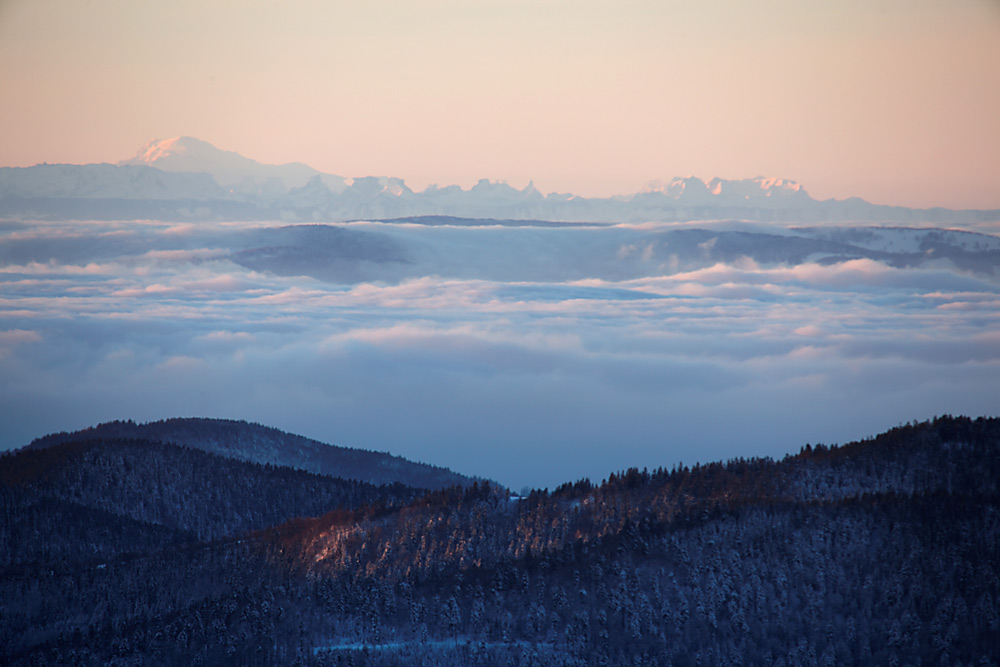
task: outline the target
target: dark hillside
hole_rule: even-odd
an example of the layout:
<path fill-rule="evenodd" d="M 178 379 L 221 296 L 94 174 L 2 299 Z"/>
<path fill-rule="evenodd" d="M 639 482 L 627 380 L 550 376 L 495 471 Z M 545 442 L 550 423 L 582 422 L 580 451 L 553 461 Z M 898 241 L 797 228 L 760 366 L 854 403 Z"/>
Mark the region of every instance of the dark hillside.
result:
<path fill-rule="evenodd" d="M 178 528 L 145 522 L 104 510 L 34 492 L 23 488 L 14 488 L 0 483 L 0 506 L 3 510 L 0 526 L 0 567 L 37 563 L 103 561 L 125 553 L 153 551 L 180 544 L 198 541 L 195 534 Z"/>
<path fill-rule="evenodd" d="M 116 532 L 109 527 L 137 522 L 153 534 L 178 538 L 183 535 L 207 541 L 280 523 L 294 517 L 320 515 L 336 508 L 357 508 L 368 504 L 401 505 L 426 492 L 398 484 L 378 486 L 362 482 L 328 477 L 293 469 L 233 460 L 195 449 L 141 440 L 117 439 L 94 439 L 56 444 L 43 448 L 27 449 L 0 457 L 0 490 L 4 495 L 7 519 L 0 530 L 0 562 L 12 562 L 51 551 L 55 545 L 71 538 L 64 532 L 67 520 L 96 521 L 105 531 Z M 122 550 L 143 549 L 148 544 L 145 536 Z M 83 552 L 88 549 L 89 536 L 80 538 Z"/>
<path fill-rule="evenodd" d="M 680 468 L 617 473 L 599 486 L 585 480 L 516 500 L 490 483 L 442 489 L 401 506 L 373 505 L 293 521 L 232 540 L 162 549 L 142 557 L 117 557 L 102 568 L 71 564 L 11 569 L 0 579 L 4 624 L 1 648 L 14 664 L 71 662 L 75 664 L 146 663 L 373 665 L 841 665 L 997 665 L 1000 644 L 1000 420 L 944 417 L 839 447 L 811 446 L 781 461 L 755 459 Z"/>

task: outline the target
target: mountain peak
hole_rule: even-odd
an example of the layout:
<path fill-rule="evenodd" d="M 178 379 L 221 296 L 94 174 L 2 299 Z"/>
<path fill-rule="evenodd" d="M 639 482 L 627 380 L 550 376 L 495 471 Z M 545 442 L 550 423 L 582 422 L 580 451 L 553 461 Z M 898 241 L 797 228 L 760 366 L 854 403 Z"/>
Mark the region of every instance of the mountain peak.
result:
<path fill-rule="evenodd" d="M 798 191 L 803 190 L 802 186 L 798 182 L 789 179 L 757 177 L 753 181 L 757 182 L 762 190 L 778 189 L 794 191 Z"/>
<path fill-rule="evenodd" d="M 171 172 L 206 172 L 215 176 L 220 185 L 226 185 L 243 180 L 249 171 L 259 171 L 264 165 L 235 152 L 222 150 L 205 141 L 192 137 L 182 136 L 169 139 L 160 139 L 152 141 L 140 148 L 133 158 L 117 163 L 121 165 L 144 165 Z"/>
<path fill-rule="evenodd" d="M 196 160 L 201 161 L 211 157 L 215 157 L 220 153 L 242 158 L 236 152 L 221 151 L 209 143 L 193 137 L 181 136 L 168 139 L 159 139 L 151 141 L 138 150 L 135 156 L 129 160 L 119 162 L 120 165 L 147 165 L 159 168 L 166 166 L 168 170 L 181 170 L 169 168 L 175 165 L 163 163 L 175 163 L 181 160 L 188 161 Z"/>
<path fill-rule="evenodd" d="M 280 191 L 303 187 L 311 178 L 320 175 L 324 184 L 334 192 L 341 192 L 345 186 L 342 178 L 320 172 L 302 163 L 290 163 L 278 165 L 268 165 L 243 156 L 236 152 L 223 150 L 206 141 L 188 136 L 182 136 L 151 141 L 140 149 L 133 158 L 117 163 L 123 166 L 149 166 L 167 172 L 201 172 L 211 174 L 218 184 L 225 187 L 238 186 L 237 190 L 255 192 L 277 185 Z"/>
<path fill-rule="evenodd" d="M 760 177 L 736 180 L 729 180 L 716 177 L 706 181 L 694 176 L 690 176 L 683 178 L 675 178 L 669 182 L 659 181 L 650 181 L 641 192 L 646 194 L 659 193 L 675 199 L 695 197 L 717 197 L 728 198 L 738 201 L 749 201 L 761 196 L 765 197 L 794 195 L 807 196 L 806 192 L 800 184 L 793 180 L 773 177 Z"/>

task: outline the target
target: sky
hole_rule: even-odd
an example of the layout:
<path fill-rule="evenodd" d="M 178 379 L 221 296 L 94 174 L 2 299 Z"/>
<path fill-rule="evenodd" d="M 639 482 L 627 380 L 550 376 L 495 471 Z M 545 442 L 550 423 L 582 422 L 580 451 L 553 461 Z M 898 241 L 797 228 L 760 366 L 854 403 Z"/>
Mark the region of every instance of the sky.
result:
<path fill-rule="evenodd" d="M 798 180 L 817 199 L 859 196 L 875 203 L 917 207 L 1000 208 L 1000 4 L 992 0 L 793 1 L 697 0 L 502 0 L 376 0 L 371 2 L 240 0 L 179 0 L 163 3 L 128 0 L 0 0 L 0 166 L 121 161 L 151 140 L 189 135 L 266 163 L 302 162 L 338 176 L 396 176 L 418 191 L 431 184 L 471 186 L 482 178 L 591 197 L 637 192 L 649 181 L 690 175 L 733 179 L 768 176 Z"/>

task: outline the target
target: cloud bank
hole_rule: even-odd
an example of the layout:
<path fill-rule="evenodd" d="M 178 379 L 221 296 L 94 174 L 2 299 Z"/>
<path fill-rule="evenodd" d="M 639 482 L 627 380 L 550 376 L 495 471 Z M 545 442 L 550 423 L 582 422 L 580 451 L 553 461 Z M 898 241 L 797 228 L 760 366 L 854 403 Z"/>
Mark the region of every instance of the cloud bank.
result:
<path fill-rule="evenodd" d="M 149 420 L 175 416 L 217 416 L 257 421 L 336 444 L 387 451 L 520 487 L 554 485 L 586 476 L 596 480 L 629 466 L 653 467 L 754 455 L 782 456 L 808 442 L 838 442 L 866 436 L 903 422 L 944 413 L 994 414 L 1000 390 L 1000 240 L 993 236 L 926 230 L 854 230 L 854 245 L 838 230 L 651 225 L 565 228 L 356 223 L 331 226 L 281 226 L 268 224 L 54 223 L 12 221 L 0 225 L 0 419 L 4 448 L 20 447 L 39 435 L 115 419 Z"/>

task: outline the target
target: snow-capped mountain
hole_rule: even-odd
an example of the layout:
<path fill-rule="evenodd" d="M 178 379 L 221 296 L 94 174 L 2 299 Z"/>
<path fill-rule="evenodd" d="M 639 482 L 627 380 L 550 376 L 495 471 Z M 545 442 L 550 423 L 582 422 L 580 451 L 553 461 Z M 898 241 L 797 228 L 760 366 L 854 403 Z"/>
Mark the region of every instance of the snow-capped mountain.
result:
<path fill-rule="evenodd" d="M 694 176 L 683 178 L 676 178 L 668 182 L 660 181 L 651 181 L 641 190 L 641 194 L 658 195 L 675 200 L 683 199 L 702 202 L 719 201 L 734 204 L 757 201 L 762 197 L 774 200 L 795 201 L 805 201 L 811 199 L 801 185 L 794 181 L 786 179 L 761 177 L 732 181 L 716 177 L 706 182 Z"/>
<path fill-rule="evenodd" d="M 725 219 L 796 222 L 855 221 L 906 224 L 920 222 L 961 224 L 1000 220 L 1000 211 L 951 211 L 943 209 L 920 210 L 874 205 L 859 199 L 816 201 L 797 181 L 760 177 L 738 180 L 687 178 L 651 182 L 638 193 L 604 198 L 588 198 L 558 193 L 542 194 L 532 183 L 520 190 L 505 183 L 482 180 L 468 190 L 455 186 L 431 186 L 419 193 L 412 190 L 400 178 L 369 176 L 350 179 L 320 172 L 302 163 L 267 165 L 190 137 L 149 142 L 132 158 L 113 165 L 40 165 L 24 168 L 0 168 L 0 216 L 110 219 L 155 218 L 169 220 L 267 219 L 325 221 L 433 216 L 522 220 L 604 222 L 688 221 Z"/>
<path fill-rule="evenodd" d="M 207 142 L 195 138 L 183 136 L 164 140 L 155 140 L 140 148 L 133 158 L 119 162 L 118 166 L 149 166 L 167 172 L 209 173 L 218 184 L 232 191 L 249 193 L 262 191 L 274 194 L 283 194 L 293 188 L 303 187 L 312 179 L 318 176 L 325 186 L 334 192 L 341 192 L 346 186 L 343 177 L 322 173 L 302 163 L 291 163 L 279 165 L 267 165 L 245 157 L 235 152 L 222 150 Z"/>

